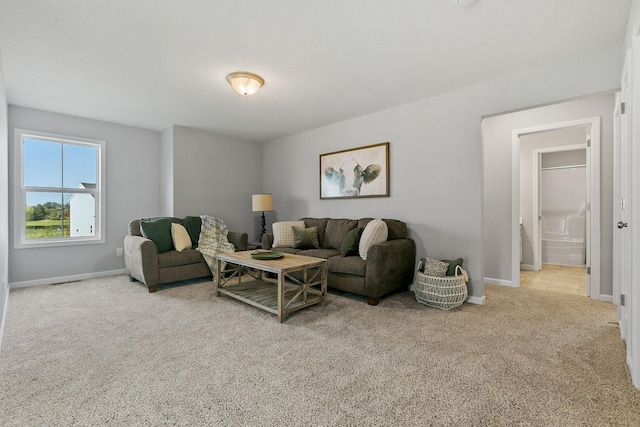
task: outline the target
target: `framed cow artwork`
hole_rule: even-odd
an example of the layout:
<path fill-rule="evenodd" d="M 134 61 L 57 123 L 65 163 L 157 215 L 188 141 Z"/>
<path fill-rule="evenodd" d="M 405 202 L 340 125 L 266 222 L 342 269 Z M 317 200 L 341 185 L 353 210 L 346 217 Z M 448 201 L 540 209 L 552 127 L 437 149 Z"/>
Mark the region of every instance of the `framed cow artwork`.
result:
<path fill-rule="evenodd" d="M 320 199 L 326 199 L 375 197 L 389 197 L 389 142 L 372 145 L 323 154 L 320 155 Z"/>

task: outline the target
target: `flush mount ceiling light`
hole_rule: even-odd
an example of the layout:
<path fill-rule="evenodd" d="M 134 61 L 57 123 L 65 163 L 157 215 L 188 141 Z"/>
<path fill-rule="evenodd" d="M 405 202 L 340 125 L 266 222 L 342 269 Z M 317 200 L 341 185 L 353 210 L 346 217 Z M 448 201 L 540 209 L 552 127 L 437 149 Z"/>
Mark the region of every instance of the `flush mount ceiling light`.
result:
<path fill-rule="evenodd" d="M 461 7 L 465 7 L 471 4 L 475 0 L 455 0 L 456 5 L 460 6 Z"/>
<path fill-rule="evenodd" d="M 264 83 L 264 79 L 258 75 L 248 72 L 239 71 L 241 72 L 234 72 L 227 75 L 226 79 L 237 93 L 244 96 L 252 95 L 258 91 Z"/>

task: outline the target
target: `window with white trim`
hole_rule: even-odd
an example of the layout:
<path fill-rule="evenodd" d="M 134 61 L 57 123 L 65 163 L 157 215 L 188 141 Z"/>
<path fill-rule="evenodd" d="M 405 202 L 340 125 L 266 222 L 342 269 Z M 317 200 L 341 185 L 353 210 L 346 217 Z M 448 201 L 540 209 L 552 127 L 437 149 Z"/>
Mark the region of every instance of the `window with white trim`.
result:
<path fill-rule="evenodd" d="M 15 136 L 14 156 L 15 160 L 14 225 L 14 247 L 19 248 L 57 246 L 97 243 L 104 243 L 105 142 L 96 140 L 25 130 L 15 128 L 14 132 Z"/>

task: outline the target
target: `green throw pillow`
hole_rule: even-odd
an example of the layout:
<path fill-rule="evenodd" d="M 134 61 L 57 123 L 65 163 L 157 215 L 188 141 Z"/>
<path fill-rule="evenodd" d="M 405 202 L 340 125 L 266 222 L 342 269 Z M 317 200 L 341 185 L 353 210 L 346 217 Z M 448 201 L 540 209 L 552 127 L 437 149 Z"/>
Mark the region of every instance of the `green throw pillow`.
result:
<path fill-rule="evenodd" d="M 192 244 L 192 248 L 196 248 L 198 246 L 199 238 L 201 230 L 201 225 L 202 221 L 200 216 L 188 216 L 183 219 L 183 225 L 187 230 L 191 239 Z"/>
<path fill-rule="evenodd" d="M 359 255 L 359 244 L 364 228 L 362 227 L 358 227 L 353 229 L 347 233 L 341 246 L 341 252 L 342 256 Z"/>
<path fill-rule="evenodd" d="M 140 221 L 141 232 L 144 237 L 150 239 L 155 243 L 158 253 L 165 252 L 174 249 L 171 233 L 171 227 L 172 221 L 168 218 L 154 218 L 150 219 L 144 219 Z"/>
<path fill-rule="evenodd" d="M 458 258 L 454 260 L 440 260 L 449 264 L 447 272 L 446 271 L 446 276 L 455 276 L 456 274 L 456 267 L 459 266 L 462 268 L 463 260 L 463 258 Z"/>
<path fill-rule="evenodd" d="M 292 227 L 294 238 L 294 243 L 293 248 L 300 249 L 311 249 L 320 247 L 319 242 L 318 231 L 318 227 L 311 227 L 306 229 L 297 227 Z"/>

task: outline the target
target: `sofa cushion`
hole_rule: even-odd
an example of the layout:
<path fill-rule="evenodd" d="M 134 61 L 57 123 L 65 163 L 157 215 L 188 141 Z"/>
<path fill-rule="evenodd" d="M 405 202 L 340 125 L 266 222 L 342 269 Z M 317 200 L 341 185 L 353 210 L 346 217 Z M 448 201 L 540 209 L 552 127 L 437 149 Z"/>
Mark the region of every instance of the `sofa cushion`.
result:
<path fill-rule="evenodd" d="M 328 222 L 329 218 L 316 218 L 304 217 L 299 220 L 304 221 L 306 228 L 314 227 L 318 227 L 318 235 L 320 247 L 322 247 L 324 241 L 327 222 Z"/>
<path fill-rule="evenodd" d="M 188 248 L 180 252 L 173 250 L 158 254 L 158 265 L 160 269 L 165 268 L 198 263 L 203 261 L 202 255 L 199 251 Z"/>
<path fill-rule="evenodd" d="M 324 241 L 322 247 L 326 249 L 340 249 L 347 234 L 353 229 L 357 227 L 358 220 L 342 219 L 329 219 L 327 223 Z"/>
<path fill-rule="evenodd" d="M 187 248 L 191 248 L 192 244 L 191 239 L 187 231 L 184 226 L 180 224 L 172 223 L 171 226 L 171 233 L 174 249 L 179 252 Z"/>
<path fill-rule="evenodd" d="M 398 239 L 407 238 L 408 236 L 407 226 L 405 222 L 393 219 L 384 219 L 384 221 L 387 225 L 388 229 L 388 235 L 387 240 L 393 240 Z M 358 221 L 358 227 L 364 228 L 373 218 L 363 218 Z"/>
<path fill-rule="evenodd" d="M 162 253 L 173 249 L 173 241 L 171 235 L 171 226 L 172 222 L 170 218 L 162 217 L 158 218 L 142 219 L 140 225 L 143 237 L 152 240 L 156 245 L 158 253 Z"/>
<path fill-rule="evenodd" d="M 366 266 L 367 262 L 358 256 L 353 256 L 347 257 L 338 256 L 329 258 L 327 267 L 330 272 L 334 273 L 349 274 L 365 277 L 366 273 Z"/>
<path fill-rule="evenodd" d="M 188 216 L 183 219 L 183 224 L 189 234 L 192 243 L 191 246 L 193 248 L 197 248 L 201 230 L 202 220 L 200 216 Z"/>
<path fill-rule="evenodd" d="M 319 243 L 318 232 L 317 227 L 302 228 L 296 227 L 292 227 L 293 232 L 294 236 L 294 243 L 293 247 L 299 249 L 316 249 L 320 247 Z"/>
<path fill-rule="evenodd" d="M 354 255 L 358 255 L 360 238 L 364 229 L 360 227 L 357 227 L 349 232 L 345 238 L 341 246 L 341 253 L 342 257 Z"/>
<path fill-rule="evenodd" d="M 341 251 L 334 249 L 309 249 L 307 250 L 302 250 L 297 253 L 299 255 L 328 259 L 332 257 L 339 256 Z"/>
<path fill-rule="evenodd" d="M 386 223 L 380 219 L 374 219 L 367 224 L 362 234 L 359 245 L 359 252 L 360 256 L 363 260 L 367 260 L 367 253 L 369 249 L 373 244 L 386 241 L 388 234 L 388 229 Z"/>
<path fill-rule="evenodd" d="M 272 227 L 274 238 L 273 247 L 293 247 L 294 243 L 294 237 L 292 227 L 305 228 L 305 223 L 302 221 L 284 221 L 273 223 Z"/>

